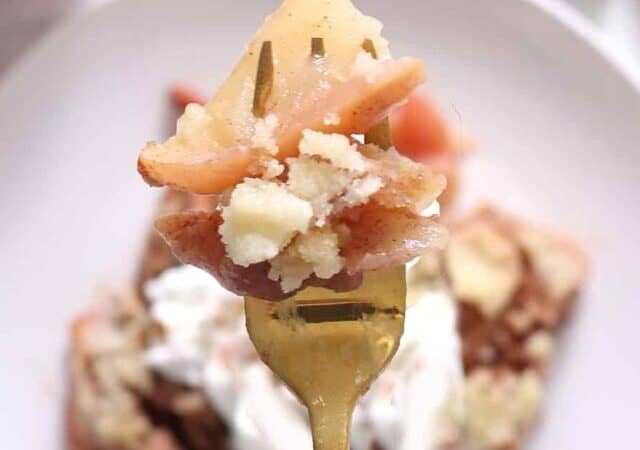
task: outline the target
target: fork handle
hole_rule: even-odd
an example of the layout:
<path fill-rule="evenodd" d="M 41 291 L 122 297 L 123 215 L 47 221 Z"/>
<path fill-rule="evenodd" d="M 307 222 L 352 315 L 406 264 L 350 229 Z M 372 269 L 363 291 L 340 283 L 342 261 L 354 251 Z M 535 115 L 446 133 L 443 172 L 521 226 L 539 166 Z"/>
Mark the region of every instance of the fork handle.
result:
<path fill-rule="evenodd" d="M 314 450 L 349 450 L 350 438 L 350 427 L 354 404 L 345 399 L 341 399 L 350 404 L 346 405 L 340 400 L 327 404 L 320 399 L 309 406 L 309 415 L 312 429 Z"/>

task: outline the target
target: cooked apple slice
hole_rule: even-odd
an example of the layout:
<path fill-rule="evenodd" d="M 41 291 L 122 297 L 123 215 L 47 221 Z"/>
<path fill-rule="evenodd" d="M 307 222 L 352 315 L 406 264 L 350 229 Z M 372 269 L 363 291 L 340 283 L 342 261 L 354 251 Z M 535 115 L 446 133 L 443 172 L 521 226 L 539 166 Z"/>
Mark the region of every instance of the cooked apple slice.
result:
<path fill-rule="evenodd" d="M 279 282 L 271 280 L 267 275 L 271 266 L 266 262 L 245 267 L 234 264 L 226 254 L 218 229 L 223 220 L 219 212 L 188 211 L 162 217 L 156 221 L 155 226 L 167 242 L 176 256 L 183 262 L 196 266 L 210 273 L 228 290 L 240 296 L 250 295 L 271 300 L 280 300 L 292 294 L 292 292 L 284 293 Z M 306 280 L 301 288 L 310 285 L 325 287 L 338 291 L 348 291 L 357 288 L 363 279 L 361 273 L 349 274 L 343 271 L 328 279 L 323 279 L 313 276 Z"/>
<path fill-rule="evenodd" d="M 358 273 L 371 270 L 396 267 L 424 254 L 427 250 L 432 249 L 442 250 L 448 239 L 448 234 L 446 228 L 432 218 L 423 217 L 406 208 L 382 208 L 376 205 L 367 205 L 359 211 L 353 211 L 356 215 L 352 222 L 347 216 L 344 223 L 350 230 L 349 238 L 341 248 L 342 254 L 346 259 L 346 268 L 349 273 Z"/>
<path fill-rule="evenodd" d="M 433 219 L 422 217 L 405 208 L 388 209 L 377 206 L 367 206 L 353 210 L 350 217 L 343 217 L 342 222 L 347 228 L 347 238 L 340 250 L 347 260 L 346 269 L 328 279 L 323 279 L 313 275 L 304 281 L 300 289 L 309 286 L 321 286 L 340 291 L 355 289 L 361 282 L 363 271 L 399 266 L 422 254 L 428 248 L 442 248 L 446 242 L 447 234 L 445 228 Z M 284 292 L 280 283 L 267 277 L 271 264 L 265 262 L 244 267 L 233 263 L 226 254 L 218 229 L 223 220 L 219 212 L 189 211 L 162 217 L 154 224 L 179 260 L 198 267 L 210 273 L 227 289 L 239 295 L 249 295 L 272 300 L 280 300 L 294 293 Z"/>
<path fill-rule="evenodd" d="M 178 122 L 176 135 L 163 144 L 149 142 L 139 156 L 138 170 L 150 185 L 167 186 L 202 194 L 218 193 L 242 180 L 248 174 L 248 168 L 262 150 L 254 139 L 258 121 L 263 120 L 258 126 L 264 128 L 264 120 L 254 115 L 253 108 L 258 62 L 263 42 L 271 42 L 273 70 L 268 98 L 258 115 L 271 116 L 272 137 L 275 145 L 270 149 L 280 160 L 297 154 L 299 140 L 304 129 L 343 134 L 363 133 L 381 120 L 395 104 L 401 101 L 424 80 L 424 67 L 421 61 L 411 58 L 391 59 L 386 41 L 381 37 L 382 26 L 380 22 L 359 12 L 349 0 L 285 0 L 281 7 L 269 17 L 248 46 L 246 52 L 219 90 L 205 106 L 190 104 Z M 378 61 L 362 50 L 362 42 L 370 39 L 377 51 Z M 312 38 L 322 38 L 323 48 L 312 48 Z"/>

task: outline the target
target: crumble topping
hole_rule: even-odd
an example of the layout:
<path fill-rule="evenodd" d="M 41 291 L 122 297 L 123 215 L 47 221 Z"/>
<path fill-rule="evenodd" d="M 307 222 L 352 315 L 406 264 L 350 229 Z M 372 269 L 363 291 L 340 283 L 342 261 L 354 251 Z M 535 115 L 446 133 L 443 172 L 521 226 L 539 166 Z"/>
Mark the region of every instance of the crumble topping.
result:
<path fill-rule="evenodd" d="M 542 397 L 542 383 L 539 375 L 532 371 L 526 371 L 520 374 L 509 372 L 500 372 L 485 368 L 478 368 L 467 377 L 465 392 L 465 402 L 467 409 L 466 432 L 468 441 L 481 448 L 507 448 L 518 444 L 521 436 L 535 417 L 539 408 Z"/>
<path fill-rule="evenodd" d="M 527 355 L 533 360 L 545 365 L 547 364 L 553 354 L 555 346 L 554 340 L 551 333 L 543 330 L 539 330 L 527 338 L 524 349 Z"/>
<path fill-rule="evenodd" d="M 339 134 L 326 134 L 307 129 L 303 131 L 303 137 L 299 145 L 301 155 L 315 155 L 327 160 L 335 167 L 349 170 L 355 172 L 360 173 L 365 171 L 365 162 L 364 157 L 357 151 L 357 144 L 352 144 L 347 137 Z"/>
<path fill-rule="evenodd" d="M 282 164 L 275 158 L 265 155 L 261 155 L 255 163 L 250 168 L 250 174 L 266 180 L 272 180 L 281 176 L 285 170 L 285 166 Z"/>
<path fill-rule="evenodd" d="M 539 412 L 544 394 L 544 379 L 556 346 L 556 334 L 569 313 L 572 302 L 582 286 L 586 272 L 586 258 L 576 243 L 561 234 L 522 222 L 486 205 L 464 218 L 448 224 L 451 235 L 448 249 L 442 254 L 431 252 L 422 257 L 410 272 L 408 280 L 414 288 L 409 290 L 409 302 L 415 287 L 444 286 L 457 301 L 458 327 L 462 342 L 462 353 L 466 377 L 465 398 L 466 412 L 463 433 L 466 448 L 490 450 L 515 450 L 521 447 Z"/>
<path fill-rule="evenodd" d="M 356 206 L 366 203 L 369 198 L 384 186 L 384 182 L 380 177 L 372 175 L 366 175 L 366 177 L 354 179 L 348 187 L 344 196 L 340 199 L 338 209 Z"/>
<path fill-rule="evenodd" d="M 218 228 L 227 253 L 234 263 L 244 267 L 266 261 L 270 263 L 269 279 L 280 282 L 284 293 L 298 289 L 306 279 L 313 275 L 323 279 L 329 279 L 340 272 L 346 265 L 339 246 L 346 240 L 340 239 L 333 228 L 340 225 L 329 220 L 346 210 L 366 203 L 389 183 L 399 184 L 390 174 L 394 164 L 405 170 L 422 170 L 412 168 L 411 163 L 392 150 L 385 157 L 378 154 L 383 151 L 372 145 L 359 144 L 340 134 L 328 134 L 306 129 L 299 144 L 300 154 L 281 163 L 265 153 L 257 161 L 252 172 L 262 178 L 247 178 L 233 188 L 229 197 L 223 201 L 222 214 L 223 224 Z M 266 130 L 278 126 L 276 117 L 266 117 L 258 127 L 262 138 L 268 134 Z M 436 191 L 435 187 L 428 185 L 415 188 Z M 409 183 L 415 172 L 406 177 Z M 413 199 L 410 194 L 407 200 Z"/>
<path fill-rule="evenodd" d="M 495 229 L 485 223 L 474 223 L 452 236 L 447 249 L 445 262 L 454 294 L 463 301 L 473 304 L 488 316 L 494 316 L 500 312 L 516 290 L 522 274 L 521 257 L 515 244 L 503 236 Z"/>
<path fill-rule="evenodd" d="M 331 213 L 333 200 L 345 190 L 353 178 L 352 174 L 345 170 L 337 168 L 326 161 L 320 161 L 307 156 L 301 156 L 297 158 L 289 158 L 286 162 L 289 168 L 287 186 L 290 191 L 301 198 L 310 202 L 314 212 L 315 226 L 323 226 L 327 217 Z"/>
<path fill-rule="evenodd" d="M 312 264 L 303 260 L 299 254 L 295 246 L 289 246 L 286 250 L 274 258 L 270 261 L 271 267 L 268 276 L 271 280 L 277 281 L 279 280 L 284 292 L 290 292 L 299 288 L 305 280 L 313 274 L 313 268 Z"/>
<path fill-rule="evenodd" d="M 584 278 L 585 272 L 585 264 L 576 264 L 576 259 L 582 257 L 572 245 L 568 245 L 562 238 L 533 227 L 526 227 L 516 232 L 516 237 L 527 255 L 536 274 L 542 278 L 547 286 L 548 294 L 555 302 L 561 303 L 563 299 L 574 294 Z"/>
<path fill-rule="evenodd" d="M 484 207 L 450 227 L 452 235 L 450 249 L 443 254 L 442 273 L 458 298 L 459 326 L 463 344 L 463 355 L 467 381 L 466 397 L 467 407 L 466 436 L 475 448 L 494 449 L 515 449 L 520 448 L 539 411 L 544 391 L 544 378 L 556 345 L 556 334 L 566 318 L 586 275 L 586 257 L 576 243 L 561 234 L 517 220 L 491 207 Z M 461 283 L 459 278 L 469 273 L 471 268 L 485 277 L 479 281 L 471 277 L 467 283 Z"/>
<path fill-rule="evenodd" d="M 307 234 L 299 236 L 294 244 L 301 258 L 312 265 L 315 273 L 318 277 L 327 279 L 338 273 L 344 265 L 344 259 L 339 255 L 338 236 L 330 230 L 326 229 L 315 230 Z"/>
<path fill-rule="evenodd" d="M 340 256 L 340 250 L 338 246 L 338 235 L 326 227 L 322 229 L 314 230 L 306 234 L 299 235 L 286 251 L 271 260 L 271 269 L 268 276 L 274 280 L 280 280 L 284 291 L 292 291 L 299 288 L 305 280 L 314 273 L 320 278 L 328 279 L 340 272 L 344 266 L 344 258 Z"/>
<path fill-rule="evenodd" d="M 279 124 L 278 118 L 274 114 L 270 114 L 265 117 L 258 119 L 255 124 L 254 133 L 251 142 L 252 148 L 265 150 L 269 155 L 277 155 L 279 150 L 275 136 L 275 132 Z"/>
<path fill-rule="evenodd" d="M 141 359 L 140 354 L 143 350 L 144 335 L 148 322 L 143 307 L 134 295 L 126 293 L 102 292 L 93 308 L 87 313 L 75 320 L 72 329 L 72 347 L 69 361 L 73 387 L 71 417 L 75 425 L 74 433 L 80 441 L 88 440 L 106 448 L 128 448 L 131 444 L 140 445 L 152 436 L 153 427 L 138 402 L 136 393 L 148 393 L 152 386 L 152 375 Z"/>
<path fill-rule="evenodd" d="M 252 178 L 248 178 L 234 188 L 228 205 L 222 209 L 223 222 L 219 229 L 228 254 L 237 265 L 246 266 L 273 258 L 289 243 L 297 232 L 307 232 L 313 212 L 310 203 L 292 194 L 280 183 Z"/>
<path fill-rule="evenodd" d="M 211 131 L 214 123 L 214 119 L 208 112 L 205 107 L 198 104 L 193 103 L 186 106 L 183 116 L 178 119 L 177 124 L 176 134 L 173 140 L 177 143 L 187 146 L 210 148 L 215 147 L 215 141 L 213 133 Z"/>

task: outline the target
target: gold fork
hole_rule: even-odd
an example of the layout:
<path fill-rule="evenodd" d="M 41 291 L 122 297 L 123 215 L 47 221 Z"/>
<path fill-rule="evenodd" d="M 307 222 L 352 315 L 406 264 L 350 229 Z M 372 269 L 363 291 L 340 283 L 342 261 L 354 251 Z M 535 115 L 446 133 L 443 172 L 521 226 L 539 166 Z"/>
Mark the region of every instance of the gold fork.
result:
<path fill-rule="evenodd" d="M 340 293 L 317 287 L 306 288 L 285 301 L 277 302 L 251 297 L 245 297 L 246 324 L 251 339 L 262 359 L 305 404 L 309 413 L 315 450 L 348 450 L 351 418 L 356 401 L 366 392 L 372 382 L 396 353 L 404 328 L 406 293 L 405 268 L 401 266 L 393 269 L 366 272 L 360 287 L 354 291 Z M 253 112 L 258 116 L 264 115 L 264 104 L 270 92 L 273 81 L 273 68 L 271 42 L 265 42 L 262 47 L 258 67 Z M 387 119 L 364 135 L 366 142 L 376 144 L 383 148 L 391 147 L 389 124 Z M 315 58 L 324 56 L 324 45 L 321 38 L 312 38 L 311 55 Z M 362 47 L 376 57 L 372 41 L 366 40 Z"/>

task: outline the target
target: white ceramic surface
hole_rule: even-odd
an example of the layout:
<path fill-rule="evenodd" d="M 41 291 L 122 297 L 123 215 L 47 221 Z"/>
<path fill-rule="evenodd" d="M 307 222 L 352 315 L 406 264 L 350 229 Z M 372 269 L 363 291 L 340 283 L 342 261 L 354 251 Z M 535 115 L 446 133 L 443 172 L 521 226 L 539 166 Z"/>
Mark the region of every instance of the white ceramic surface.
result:
<path fill-rule="evenodd" d="M 6 75 L 0 87 L 0 434 L 4 449 L 61 449 L 62 401 L 65 383 L 63 364 L 68 321 L 86 302 L 94 285 L 102 281 L 120 282 L 129 276 L 157 193 L 146 187 L 135 173 L 136 152 L 147 139 L 164 137 L 171 116 L 165 88 L 174 79 L 186 79 L 210 89 L 220 82 L 249 36 L 277 1 L 203 0 L 126 0 L 74 19 L 52 34 Z M 453 118 L 475 132 L 481 146 L 466 166 L 465 205 L 480 199 L 498 198 L 513 211 L 560 226 L 581 236 L 594 257 L 593 275 L 574 322 L 565 333 L 563 347 L 554 368 L 544 422 L 532 440 L 531 449 L 633 448 L 637 439 L 636 424 L 640 407 L 640 352 L 635 344 L 640 340 L 637 261 L 640 249 L 637 169 L 640 165 L 640 83 L 626 66 L 604 55 L 591 27 L 550 0 L 539 0 L 543 8 L 521 0 L 360 0 L 358 5 L 385 20 L 396 53 L 424 56 L 430 69 L 430 87 Z"/>

